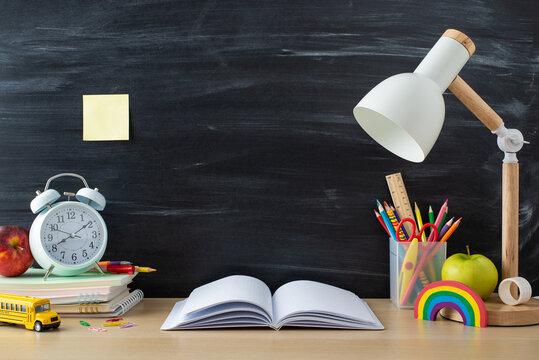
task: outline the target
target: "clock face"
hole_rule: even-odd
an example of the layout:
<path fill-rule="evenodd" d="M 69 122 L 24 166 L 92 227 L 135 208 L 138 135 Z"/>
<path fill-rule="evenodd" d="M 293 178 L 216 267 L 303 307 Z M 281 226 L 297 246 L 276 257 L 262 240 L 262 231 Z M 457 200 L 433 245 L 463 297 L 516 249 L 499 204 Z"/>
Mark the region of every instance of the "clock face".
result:
<path fill-rule="evenodd" d="M 42 244 L 45 251 L 50 258 L 61 264 L 74 266 L 86 264 L 93 261 L 100 251 L 106 242 L 106 229 L 104 229 L 104 223 L 97 212 L 73 202 L 60 207 L 52 207 L 43 222 L 40 235 Z"/>

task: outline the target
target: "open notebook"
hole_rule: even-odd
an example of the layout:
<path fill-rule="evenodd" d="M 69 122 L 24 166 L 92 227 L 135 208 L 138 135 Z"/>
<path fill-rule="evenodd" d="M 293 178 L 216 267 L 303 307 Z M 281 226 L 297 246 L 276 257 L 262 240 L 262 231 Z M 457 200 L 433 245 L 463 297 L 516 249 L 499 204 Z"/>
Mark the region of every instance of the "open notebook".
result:
<path fill-rule="evenodd" d="M 187 299 L 177 302 L 162 326 L 162 330 L 196 329 L 211 328 L 265 326 L 279 329 L 283 326 L 295 326 L 349 329 L 383 329 L 383 326 L 365 302 L 352 292 L 318 282 L 302 280 L 290 282 L 279 287 L 273 296 L 265 283 L 253 277 L 238 275 L 233 275 L 196 288 Z"/>

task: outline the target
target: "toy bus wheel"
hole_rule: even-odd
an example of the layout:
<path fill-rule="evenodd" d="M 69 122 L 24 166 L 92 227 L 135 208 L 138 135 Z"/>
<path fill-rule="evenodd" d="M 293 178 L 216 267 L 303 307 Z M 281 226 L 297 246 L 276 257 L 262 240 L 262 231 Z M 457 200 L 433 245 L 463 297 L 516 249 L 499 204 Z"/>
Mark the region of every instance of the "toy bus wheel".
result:
<path fill-rule="evenodd" d="M 37 332 L 41 332 L 42 330 L 42 323 L 40 321 L 36 321 L 34 325 L 34 330 Z"/>

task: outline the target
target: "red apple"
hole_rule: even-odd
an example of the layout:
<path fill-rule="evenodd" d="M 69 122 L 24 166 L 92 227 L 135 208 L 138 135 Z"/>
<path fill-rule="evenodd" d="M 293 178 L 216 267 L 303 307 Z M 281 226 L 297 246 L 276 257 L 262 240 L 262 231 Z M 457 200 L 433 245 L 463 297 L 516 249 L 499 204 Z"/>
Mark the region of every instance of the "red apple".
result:
<path fill-rule="evenodd" d="M 29 238 L 29 232 L 24 228 L 16 226 L 0 226 L 0 275 L 11 277 L 13 276 L 17 276 L 25 272 L 32 264 L 34 260 L 30 249 Z"/>

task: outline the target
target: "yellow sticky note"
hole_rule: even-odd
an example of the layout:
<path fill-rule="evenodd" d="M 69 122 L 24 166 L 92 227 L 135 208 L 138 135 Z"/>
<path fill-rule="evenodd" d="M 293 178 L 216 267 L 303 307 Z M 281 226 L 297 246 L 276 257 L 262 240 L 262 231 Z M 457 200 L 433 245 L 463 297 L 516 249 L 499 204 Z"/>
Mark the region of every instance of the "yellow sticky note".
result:
<path fill-rule="evenodd" d="M 100 141 L 123 140 L 129 140 L 129 94 L 111 94 L 109 95 L 83 95 L 83 141 Z"/>

